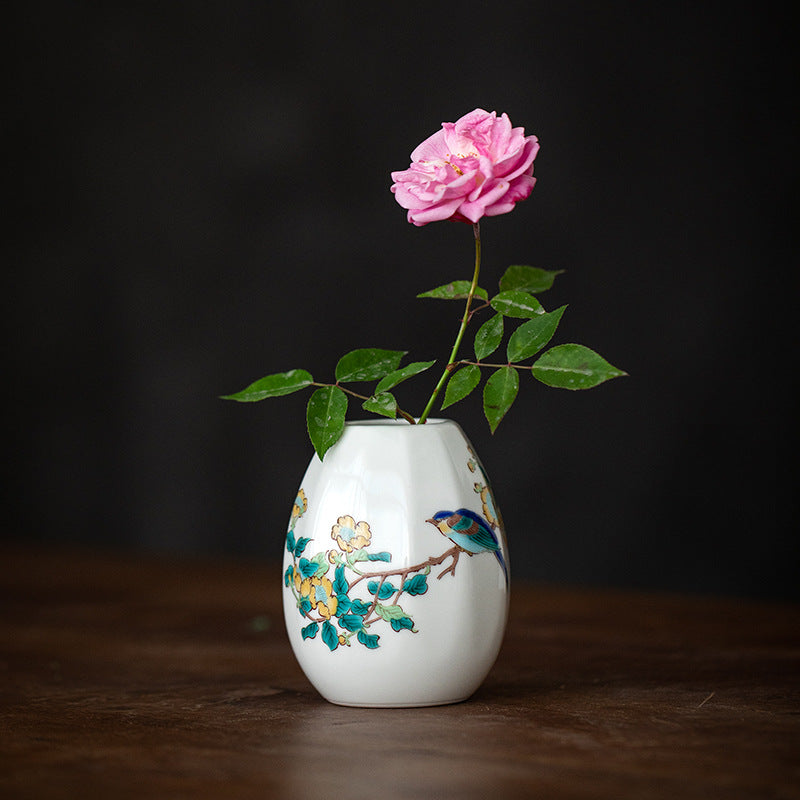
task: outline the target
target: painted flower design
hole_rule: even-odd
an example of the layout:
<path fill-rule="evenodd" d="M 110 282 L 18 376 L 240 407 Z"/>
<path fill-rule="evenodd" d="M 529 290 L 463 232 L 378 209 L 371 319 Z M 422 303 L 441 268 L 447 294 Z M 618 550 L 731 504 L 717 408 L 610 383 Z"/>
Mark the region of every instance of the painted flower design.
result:
<path fill-rule="evenodd" d="M 488 521 L 492 528 L 497 528 L 499 524 L 499 516 L 495 508 L 493 496 L 488 486 L 478 483 L 474 483 L 474 489 L 480 496 L 482 503 L 482 507 L 484 518 Z"/>
<path fill-rule="evenodd" d="M 314 610 L 322 617 L 328 620 L 337 613 L 338 606 L 338 599 L 333 592 L 333 588 L 331 580 L 325 576 L 302 579 L 299 572 L 295 572 L 294 577 L 295 588 L 302 601 L 310 602 L 310 610 Z"/>
<path fill-rule="evenodd" d="M 539 148 L 537 136 L 525 136 L 523 127 L 513 128 L 507 115 L 476 109 L 455 122 L 442 124 L 442 129 L 421 143 L 411 154 L 411 166 L 406 170 L 392 173 L 393 184 L 391 189 L 400 205 L 408 211 L 408 221 L 420 227 L 434 221 L 451 219 L 475 223 L 484 216 L 494 216 L 510 212 L 517 202 L 528 198 L 534 186 L 533 163 Z"/>
<path fill-rule="evenodd" d="M 307 497 L 303 489 L 301 487 L 294 502 L 291 514 L 290 523 L 290 528 L 294 528 L 296 521 L 304 514 L 308 507 L 308 502 Z"/>
<path fill-rule="evenodd" d="M 369 546 L 371 539 L 371 531 L 368 523 L 360 520 L 357 524 L 351 515 L 346 515 L 338 518 L 337 523 L 332 527 L 331 534 L 331 538 L 335 540 L 342 551 L 349 552 Z"/>

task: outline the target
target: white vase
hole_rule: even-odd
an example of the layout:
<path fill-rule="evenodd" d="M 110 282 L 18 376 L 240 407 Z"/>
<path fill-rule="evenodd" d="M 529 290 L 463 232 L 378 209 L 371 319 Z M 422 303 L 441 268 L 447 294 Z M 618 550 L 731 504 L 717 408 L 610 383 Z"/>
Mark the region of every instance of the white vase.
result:
<path fill-rule="evenodd" d="M 376 420 L 348 423 L 340 440 L 327 452 L 322 463 L 315 454 L 309 464 L 291 514 L 284 558 L 284 611 L 288 635 L 299 664 L 315 688 L 330 702 L 344 705 L 379 707 L 425 706 L 459 702 L 469 697 L 484 680 L 500 649 L 508 612 L 508 553 L 502 521 L 480 462 L 460 427 L 450 420 L 430 420 L 422 426 L 400 421 Z"/>

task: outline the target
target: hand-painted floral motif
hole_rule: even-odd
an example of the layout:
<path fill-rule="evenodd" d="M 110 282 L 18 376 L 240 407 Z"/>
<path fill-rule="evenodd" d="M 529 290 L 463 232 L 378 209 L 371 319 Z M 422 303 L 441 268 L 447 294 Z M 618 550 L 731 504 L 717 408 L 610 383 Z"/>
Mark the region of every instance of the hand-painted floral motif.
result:
<path fill-rule="evenodd" d="M 356 524 L 352 516 L 347 515 L 338 518 L 337 523 L 332 527 L 331 538 L 335 540 L 342 551 L 350 553 L 356 550 L 368 547 L 371 541 L 371 532 L 368 523 L 361 521 Z"/>
<path fill-rule="evenodd" d="M 308 504 L 306 495 L 302 487 L 299 491 L 294 503 L 291 514 L 290 524 L 290 528 L 293 528 L 296 521 L 307 509 Z"/>
<path fill-rule="evenodd" d="M 285 586 L 293 593 L 298 610 L 307 623 L 301 630 L 302 638 L 312 640 L 319 637 L 332 652 L 341 646 L 351 646 L 353 640 L 369 649 L 379 648 L 380 634 L 373 632 L 375 626 L 387 625 L 393 631 L 417 632 L 414 621 L 399 603 L 403 597 L 424 595 L 428 589 L 428 577 L 434 567 L 450 562 L 437 576 L 437 580 L 448 574 L 454 577 L 457 564 L 462 553 L 472 556 L 490 552 L 496 557 L 507 579 L 508 574 L 496 532 L 500 523 L 488 485 L 476 482 L 475 490 L 481 497 L 485 517 L 464 507 L 453 511 L 438 511 L 428 521 L 453 543 L 451 548 L 416 565 L 381 569 L 363 569 L 371 563 L 380 562 L 391 564 L 392 554 L 384 551 L 371 552 L 372 532 L 367 521 L 356 522 L 352 514 L 341 515 L 331 529 L 331 536 L 338 548 L 318 552 L 309 558 L 305 554 L 312 539 L 295 535 L 295 526 L 308 508 L 308 500 L 302 488 L 293 507 L 285 546 L 293 558 L 284 575 Z M 467 465 L 472 472 L 481 465 L 471 458 Z"/>

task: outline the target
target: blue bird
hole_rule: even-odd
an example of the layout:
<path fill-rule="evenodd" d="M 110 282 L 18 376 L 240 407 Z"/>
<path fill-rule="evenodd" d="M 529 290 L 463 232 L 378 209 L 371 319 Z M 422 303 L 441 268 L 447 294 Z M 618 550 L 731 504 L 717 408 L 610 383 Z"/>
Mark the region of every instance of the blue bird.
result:
<path fill-rule="evenodd" d="M 425 520 L 437 528 L 459 548 L 470 556 L 482 552 L 493 552 L 498 561 L 508 582 L 508 573 L 497 536 L 487 521 L 476 513 L 468 509 L 462 508 L 454 512 L 447 510 L 439 511 L 432 518 Z"/>

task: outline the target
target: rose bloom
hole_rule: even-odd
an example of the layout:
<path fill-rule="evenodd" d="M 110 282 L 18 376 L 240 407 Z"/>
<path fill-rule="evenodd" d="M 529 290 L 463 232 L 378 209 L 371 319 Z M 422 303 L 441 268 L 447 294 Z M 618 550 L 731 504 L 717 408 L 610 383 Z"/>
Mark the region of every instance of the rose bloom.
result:
<path fill-rule="evenodd" d="M 442 123 L 442 129 L 421 143 L 411 154 L 412 163 L 408 169 L 390 174 L 394 182 L 391 188 L 399 204 L 408 210 L 408 221 L 419 227 L 434 221 L 452 219 L 474 223 L 484 216 L 495 216 L 511 211 L 517 202 L 528 198 L 534 185 L 533 163 L 539 148 L 537 136 L 525 136 L 523 128 L 512 128 L 508 115 L 476 109 L 453 123 Z"/>

